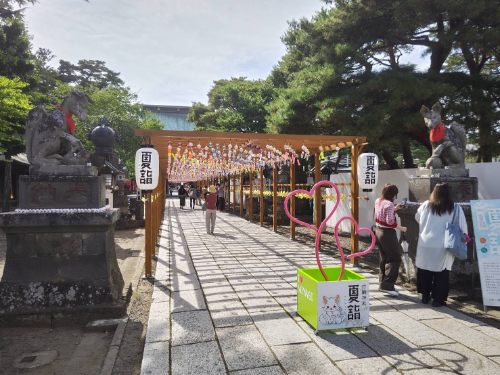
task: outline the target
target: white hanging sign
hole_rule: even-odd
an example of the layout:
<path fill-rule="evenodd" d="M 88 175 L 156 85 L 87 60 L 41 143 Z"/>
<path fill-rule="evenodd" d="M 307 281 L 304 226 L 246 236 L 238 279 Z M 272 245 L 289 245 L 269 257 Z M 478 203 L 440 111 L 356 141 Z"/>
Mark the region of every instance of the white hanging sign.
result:
<path fill-rule="evenodd" d="M 136 152 L 135 165 L 135 172 L 138 189 L 143 190 L 152 190 L 156 188 L 158 184 L 159 174 L 159 155 L 152 145 L 144 145 Z"/>
<path fill-rule="evenodd" d="M 374 189 L 378 182 L 378 178 L 379 160 L 377 155 L 373 153 L 364 153 L 359 156 L 358 161 L 358 184 L 361 189 Z"/>

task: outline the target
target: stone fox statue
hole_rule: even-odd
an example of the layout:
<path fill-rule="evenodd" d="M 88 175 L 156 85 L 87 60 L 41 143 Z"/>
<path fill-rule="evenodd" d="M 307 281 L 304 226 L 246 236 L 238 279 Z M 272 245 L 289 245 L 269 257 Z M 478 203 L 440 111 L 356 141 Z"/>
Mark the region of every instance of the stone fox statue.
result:
<path fill-rule="evenodd" d="M 27 158 L 32 165 L 41 166 L 76 165 L 85 165 L 90 154 L 84 148 L 81 142 L 73 135 L 75 131 L 75 123 L 71 115 L 76 115 L 80 120 L 85 121 L 87 117 L 87 110 L 89 103 L 94 103 L 84 92 L 75 90 L 68 94 L 64 99 L 61 105 L 56 107 L 49 116 L 43 107 L 39 106 L 31 110 L 28 115 L 25 136 L 26 150 Z"/>
<path fill-rule="evenodd" d="M 432 167 L 435 169 L 444 168 L 445 166 L 456 169 L 465 168 L 466 134 L 463 126 L 455 122 L 451 123 L 449 127 L 445 127 L 441 119 L 441 107 L 439 103 L 435 103 L 430 111 L 425 105 L 421 108 L 420 113 L 423 115 L 426 126 L 431 130 L 430 137 L 433 152 L 431 156 L 426 162 L 426 168 Z"/>

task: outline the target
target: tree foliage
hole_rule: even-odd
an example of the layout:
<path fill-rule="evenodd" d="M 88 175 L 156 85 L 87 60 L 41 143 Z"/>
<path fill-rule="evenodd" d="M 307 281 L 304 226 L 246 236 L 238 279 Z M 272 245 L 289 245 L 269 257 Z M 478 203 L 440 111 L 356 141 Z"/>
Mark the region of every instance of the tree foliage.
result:
<path fill-rule="evenodd" d="M 231 132 L 264 132 L 266 128 L 266 105 L 270 103 L 273 97 L 274 89 L 270 81 L 258 80 L 254 81 L 241 77 L 228 80 L 224 79 L 216 81 L 208 94 L 208 106 L 201 103 L 193 103 L 188 119 L 196 125 L 196 130 L 218 131 Z"/>
<path fill-rule="evenodd" d="M 29 97 L 22 91 L 26 87 L 26 83 L 24 83 L 17 78 L 13 79 L 9 79 L 0 75 L 0 152 L 10 155 L 14 155 L 23 151 L 24 145 L 22 138 L 26 116 L 31 107 Z"/>
<path fill-rule="evenodd" d="M 98 125 L 99 120 L 104 117 L 108 119 L 110 127 L 116 130 L 120 136 L 120 141 L 115 146 L 115 150 L 121 159 L 123 164 L 127 167 L 127 174 L 129 178 L 133 177 L 135 173 L 134 165 L 135 161 L 135 152 L 141 145 L 142 139 L 134 134 L 134 129 L 163 129 L 163 124 L 148 111 L 144 110 L 142 106 L 138 101 L 137 94 L 133 93 L 130 88 L 110 86 L 102 89 L 92 86 L 85 90 L 95 103 L 89 105 L 88 112 L 88 119 L 83 122 L 76 119 L 76 137 L 83 142 L 87 150 L 92 151 L 93 147 L 92 143 L 87 139 L 87 134 L 89 130 Z"/>
<path fill-rule="evenodd" d="M 282 39 L 288 51 L 269 77 L 278 89 L 276 98 L 268 107 L 269 131 L 365 135 L 393 168 L 398 167 L 391 151 L 396 150 L 404 154 L 406 166 L 413 166 L 411 143 L 416 141 L 429 150 L 428 132 L 418 111 L 422 104 L 431 105 L 441 98 L 446 109 L 446 120 L 456 119 L 467 125 L 471 139 L 477 138 L 482 161 L 491 160 L 491 156 L 498 153 L 498 79 L 497 75 L 500 38 L 500 2 L 496 0 L 443 0 L 439 2 L 428 0 L 411 1 L 389 0 L 325 1 L 333 6 L 322 9 L 310 20 L 292 21 Z M 410 64 L 401 64 L 401 58 L 416 49 L 425 47 L 428 60 L 427 70 L 420 71 Z"/>
<path fill-rule="evenodd" d="M 77 64 L 73 64 L 68 61 L 60 60 L 58 70 L 59 75 L 58 79 L 65 83 L 78 85 L 85 88 L 92 86 L 94 86 L 100 89 L 110 86 L 121 86 L 125 83 L 119 78 L 120 73 L 115 72 L 106 67 L 106 63 L 104 61 L 96 60 L 79 60 Z"/>

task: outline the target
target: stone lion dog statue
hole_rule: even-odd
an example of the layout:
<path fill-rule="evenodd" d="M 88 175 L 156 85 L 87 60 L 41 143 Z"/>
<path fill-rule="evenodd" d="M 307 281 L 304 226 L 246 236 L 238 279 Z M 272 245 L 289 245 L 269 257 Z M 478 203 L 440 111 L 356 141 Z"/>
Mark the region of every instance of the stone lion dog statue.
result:
<path fill-rule="evenodd" d="M 73 135 L 75 131 L 75 123 L 72 117 L 74 114 L 81 121 L 87 120 L 87 111 L 89 103 L 94 103 L 86 94 L 81 91 L 74 90 L 64 98 L 62 104 L 58 106 L 48 115 L 42 105 L 38 106 L 29 112 L 27 119 L 25 138 L 27 159 L 33 166 L 85 165 L 87 163 L 90 153 L 84 149 L 83 144 Z"/>

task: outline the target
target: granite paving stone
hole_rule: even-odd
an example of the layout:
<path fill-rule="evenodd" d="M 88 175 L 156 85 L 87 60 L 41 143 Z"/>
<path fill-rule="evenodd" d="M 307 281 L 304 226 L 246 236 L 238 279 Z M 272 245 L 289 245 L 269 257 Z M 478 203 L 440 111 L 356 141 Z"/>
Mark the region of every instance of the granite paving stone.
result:
<path fill-rule="evenodd" d="M 371 357 L 369 358 L 355 359 L 336 362 L 337 366 L 346 374 L 353 375 L 382 374 L 397 374 L 397 371 L 388 363 L 383 359 L 379 357 Z"/>
<path fill-rule="evenodd" d="M 491 375 L 500 373 L 500 366 L 486 357 L 458 343 L 452 344 L 436 345 L 424 348 L 427 352 L 444 363 L 453 370 L 461 374 L 468 375 Z"/>
<path fill-rule="evenodd" d="M 226 374 L 226 370 L 222 358 L 218 345 L 215 341 L 211 341 L 189 345 L 184 345 L 172 347 L 172 375 L 219 375 Z M 164 372 L 164 374 L 168 374 L 168 372 Z"/>
<path fill-rule="evenodd" d="M 141 375 L 156 375 L 160 374 L 165 373 L 165 369 L 169 369 L 169 342 L 153 342 L 151 343 L 146 343 L 144 347 L 143 357 L 142 361 L 141 370 Z M 157 359 L 161 358 L 161 360 Z"/>
<path fill-rule="evenodd" d="M 215 333 L 210 315 L 205 309 L 200 311 L 192 311 L 173 313 L 172 316 L 172 346 L 196 343 L 201 342 L 215 340 Z"/>
<path fill-rule="evenodd" d="M 368 331 L 360 329 L 353 330 L 355 335 L 392 365 L 399 370 L 431 367 L 440 365 L 439 362 L 422 349 L 419 348 L 394 332 L 389 330 L 387 327 L 380 325 L 370 327 Z"/>
<path fill-rule="evenodd" d="M 230 371 L 244 369 L 274 365 L 277 363 L 271 351 L 262 338 L 260 334 L 254 325 L 243 326 L 224 328 L 217 328 L 216 331 L 222 350 L 223 356 Z"/>
<path fill-rule="evenodd" d="M 269 367 L 263 367 L 244 370 L 234 371 L 230 372 L 230 375 L 281 375 L 285 374 L 281 368 L 282 367 L 276 366 L 271 366 Z"/>
<path fill-rule="evenodd" d="M 172 275 L 170 285 L 171 290 L 174 291 L 200 289 L 200 285 L 196 274 L 189 275 Z"/>
<path fill-rule="evenodd" d="M 474 329 L 483 333 L 495 339 L 500 341 L 500 330 L 494 327 L 488 326 L 480 326 L 478 327 L 474 327 Z"/>
<path fill-rule="evenodd" d="M 450 374 L 456 374 L 456 372 L 455 372 L 449 368 L 445 367 L 434 367 L 436 368 L 426 369 L 419 369 L 403 371 L 403 375 L 438 375 L 445 374 L 443 375 Z"/>
<path fill-rule="evenodd" d="M 472 328 L 466 326 L 452 319 L 435 319 L 437 320 L 424 321 L 425 324 L 435 330 L 474 350 L 483 355 L 490 356 L 500 356 L 500 341 L 499 341 Z"/>
<path fill-rule="evenodd" d="M 149 314 L 147 334 L 146 337 L 146 343 L 156 342 L 161 341 L 168 341 L 170 338 L 170 302 L 153 302 L 151 305 Z"/>
<path fill-rule="evenodd" d="M 409 316 L 414 319 L 419 320 L 440 319 L 448 317 L 437 308 L 427 305 L 420 303 L 415 303 L 408 300 L 406 303 L 394 306 L 393 307 L 397 310 Z"/>
<path fill-rule="evenodd" d="M 206 309 L 206 306 L 202 291 L 199 289 L 195 290 L 186 290 L 178 292 L 172 292 L 172 313 L 185 311 L 200 310 Z"/>
<path fill-rule="evenodd" d="M 285 370 L 290 375 L 305 375 L 318 374 L 341 375 L 341 373 L 320 349 L 315 345 L 311 343 L 306 344 L 273 346 L 272 349 Z"/>
<path fill-rule="evenodd" d="M 330 359 L 334 361 L 358 358 L 377 356 L 375 352 L 366 345 L 357 337 L 347 330 L 334 330 L 320 331 L 315 335 L 314 330 L 307 322 L 303 321 L 298 323 L 321 349 L 325 352 Z"/>
<path fill-rule="evenodd" d="M 209 302 L 208 307 L 215 327 L 226 327 L 231 326 L 251 324 L 252 320 L 250 316 L 239 300 L 228 300 L 224 301 Z"/>
<path fill-rule="evenodd" d="M 444 336 L 436 331 L 400 312 L 378 312 L 370 314 L 381 323 L 416 345 L 421 346 L 428 345 L 450 343 L 455 341 Z"/>
<path fill-rule="evenodd" d="M 264 337 L 269 346 L 309 342 L 312 341 L 308 336 L 294 320 L 286 312 L 282 311 L 276 311 L 261 313 L 254 313 L 250 312 L 253 320 L 255 324 Z"/>

